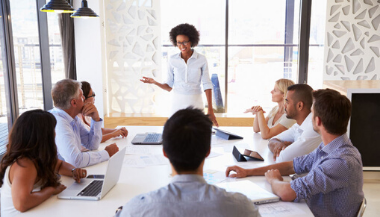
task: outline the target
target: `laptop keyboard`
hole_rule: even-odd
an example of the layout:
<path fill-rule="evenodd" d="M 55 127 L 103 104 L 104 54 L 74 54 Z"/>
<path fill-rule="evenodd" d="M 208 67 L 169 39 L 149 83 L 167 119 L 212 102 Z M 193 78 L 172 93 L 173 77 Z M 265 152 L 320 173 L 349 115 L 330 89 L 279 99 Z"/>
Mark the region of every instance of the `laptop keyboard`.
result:
<path fill-rule="evenodd" d="M 101 191 L 103 183 L 103 180 L 95 180 L 93 181 L 76 196 L 97 196 Z"/>
<path fill-rule="evenodd" d="M 162 134 L 153 133 L 149 133 L 144 140 L 143 144 L 144 143 L 150 143 L 159 142 L 161 135 Z"/>

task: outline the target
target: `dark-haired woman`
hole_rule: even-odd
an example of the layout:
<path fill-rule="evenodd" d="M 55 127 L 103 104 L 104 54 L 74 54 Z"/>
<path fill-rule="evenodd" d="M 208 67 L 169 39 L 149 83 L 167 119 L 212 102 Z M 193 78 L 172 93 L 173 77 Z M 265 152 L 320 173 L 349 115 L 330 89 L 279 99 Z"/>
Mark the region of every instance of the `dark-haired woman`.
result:
<path fill-rule="evenodd" d="M 81 178 L 86 177 L 86 170 L 75 167 L 58 159 L 55 141 L 55 130 L 56 120 L 54 116 L 48 112 L 40 110 L 32 110 L 24 113 L 17 119 L 9 135 L 9 142 L 6 153 L 1 160 L 0 176 L 1 196 L 1 216 L 5 216 L 9 217 L 18 215 L 20 212 L 24 212 L 40 204 L 46 200 L 51 196 L 62 192 L 66 187 L 60 183 L 58 174 L 73 177 L 78 183 Z"/>
<path fill-rule="evenodd" d="M 104 142 L 112 138 L 120 136 L 123 138 L 127 137 L 128 133 L 127 128 L 123 127 L 119 129 L 114 129 L 102 128 L 102 138 L 101 142 Z M 92 89 L 90 84 L 86 81 L 82 81 L 81 84 L 82 84 L 81 88 L 83 92 L 83 96 L 85 97 L 84 102 L 85 104 L 90 103 L 94 104 L 95 100 L 95 93 Z M 91 117 L 85 116 L 83 116 L 81 112 L 77 116 L 81 119 L 86 126 L 87 126 L 88 130 L 90 130 L 91 124 Z"/>
<path fill-rule="evenodd" d="M 174 46 L 178 46 L 180 53 L 170 56 L 168 63 L 168 75 L 165 83 L 160 83 L 149 77 L 144 77 L 140 80 L 145 83 L 152 83 L 165 90 L 170 92 L 173 88 L 173 99 L 171 113 L 172 114 L 179 110 L 190 106 L 204 110 L 204 106 L 202 98 L 201 84 L 206 95 L 208 106 L 208 114 L 214 125 L 218 126 L 218 124 L 213 111 L 212 104 L 212 84 L 209 75 L 208 65 L 205 56 L 198 53 L 192 48 L 198 45 L 199 39 L 199 33 L 193 25 L 185 23 L 186 24 L 181 24 L 170 30 L 170 39 Z"/>

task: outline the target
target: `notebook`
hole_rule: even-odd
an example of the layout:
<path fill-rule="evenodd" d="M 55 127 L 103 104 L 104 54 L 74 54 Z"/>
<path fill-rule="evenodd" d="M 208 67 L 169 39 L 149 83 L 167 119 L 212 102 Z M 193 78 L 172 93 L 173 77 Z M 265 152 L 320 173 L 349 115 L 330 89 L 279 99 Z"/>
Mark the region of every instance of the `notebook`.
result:
<path fill-rule="evenodd" d="M 113 155 L 109 160 L 106 172 L 104 179 L 93 179 L 87 178 L 81 179 L 81 183 L 74 183 L 69 187 L 59 194 L 58 195 L 59 199 L 84 200 L 99 200 L 103 198 L 114 186 L 118 182 L 125 154 L 126 148 L 123 148 Z"/>
<path fill-rule="evenodd" d="M 144 134 L 137 134 L 133 139 L 131 143 L 135 145 L 158 145 L 162 144 L 162 134 L 156 133 L 146 133 Z"/>
<path fill-rule="evenodd" d="M 256 184 L 250 181 L 246 180 L 242 181 L 232 182 L 224 182 L 216 184 L 217 187 L 223 188 L 228 192 L 236 192 L 241 193 L 245 195 L 256 204 L 261 204 L 275 202 L 279 202 L 280 198 L 274 194 L 262 188 Z"/>

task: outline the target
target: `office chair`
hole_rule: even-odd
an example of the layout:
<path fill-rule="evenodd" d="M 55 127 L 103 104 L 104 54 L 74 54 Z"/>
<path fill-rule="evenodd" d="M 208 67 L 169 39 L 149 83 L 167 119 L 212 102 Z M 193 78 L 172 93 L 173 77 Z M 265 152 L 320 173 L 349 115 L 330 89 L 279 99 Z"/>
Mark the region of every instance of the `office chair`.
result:
<path fill-rule="evenodd" d="M 367 205 L 366 198 L 363 198 L 363 201 L 358 212 L 358 213 L 357 217 L 362 217 L 366 208 Z"/>

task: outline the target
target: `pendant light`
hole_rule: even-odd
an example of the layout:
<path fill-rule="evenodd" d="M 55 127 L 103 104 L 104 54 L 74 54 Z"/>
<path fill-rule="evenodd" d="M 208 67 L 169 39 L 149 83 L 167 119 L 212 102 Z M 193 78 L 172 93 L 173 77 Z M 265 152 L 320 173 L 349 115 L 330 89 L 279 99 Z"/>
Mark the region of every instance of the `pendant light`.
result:
<path fill-rule="evenodd" d="M 78 9 L 75 13 L 70 16 L 73 18 L 90 18 L 99 17 L 92 9 L 88 8 L 88 4 L 86 0 L 82 0 L 82 7 Z"/>
<path fill-rule="evenodd" d="M 65 13 L 74 13 L 75 11 L 73 7 L 65 0 L 51 0 L 43 6 L 40 10 L 40 11 L 45 12 Z"/>

